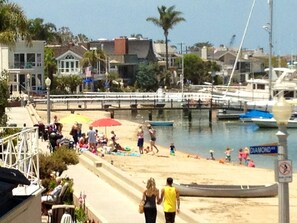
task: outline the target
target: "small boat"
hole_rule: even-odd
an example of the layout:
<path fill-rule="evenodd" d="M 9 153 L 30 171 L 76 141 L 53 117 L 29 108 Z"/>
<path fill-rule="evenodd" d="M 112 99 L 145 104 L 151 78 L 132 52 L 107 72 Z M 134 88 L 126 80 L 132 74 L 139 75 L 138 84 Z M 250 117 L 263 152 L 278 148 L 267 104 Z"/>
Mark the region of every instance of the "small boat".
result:
<path fill-rule="evenodd" d="M 259 127 L 262 128 L 277 128 L 278 126 L 276 120 L 273 118 L 269 119 L 265 118 L 252 118 L 251 121 Z M 289 120 L 288 121 L 287 128 L 297 128 L 297 119 L 291 119 Z"/>
<path fill-rule="evenodd" d="M 230 111 L 223 109 L 224 110 L 219 110 L 217 114 L 217 119 L 220 120 L 238 120 L 240 115 L 240 113 L 238 113 L 240 112 Z"/>
<path fill-rule="evenodd" d="M 262 185 L 202 185 L 194 183 L 189 184 L 174 184 L 173 186 L 177 188 L 180 192 L 180 196 L 206 197 L 224 197 L 243 198 L 266 197 L 273 197 L 277 196 L 278 192 L 278 184 Z"/>
<path fill-rule="evenodd" d="M 252 120 L 252 118 L 262 118 L 269 119 L 273 118 L 273 114 L 271 112 L 267 111 L 260 110 L 256 109 L 251 109 L 249 110 L 245 113 L 240 114 L 239 117 L 241 121 L 246 122 L 251 122 Z"/>
<path fill-rule="evenodd" d="M 151 125 L 152 126 L 173 126 L 174 122 L 173 120 L 165 121 L 154 121 L 146 120 L 145 122 Z"/>

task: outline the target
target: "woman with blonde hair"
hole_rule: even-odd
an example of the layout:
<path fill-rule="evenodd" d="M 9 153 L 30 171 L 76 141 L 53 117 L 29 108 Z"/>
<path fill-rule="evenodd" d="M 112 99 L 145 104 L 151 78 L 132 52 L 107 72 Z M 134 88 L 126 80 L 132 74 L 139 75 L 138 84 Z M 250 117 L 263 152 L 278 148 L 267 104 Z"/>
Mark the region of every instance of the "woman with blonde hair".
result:
<path fill-rule="evenodd" d="M 145 222 L 148 223 L 156 223 L 157 211 L 157 205 L 156 205 L 160 198 L 159 190 L 156 187 L 155 181 L 154 178 L 150 178 L 147 182 L 146 189 L 143 193 L 142 201 L 144 202 L 144 208 Z"/>

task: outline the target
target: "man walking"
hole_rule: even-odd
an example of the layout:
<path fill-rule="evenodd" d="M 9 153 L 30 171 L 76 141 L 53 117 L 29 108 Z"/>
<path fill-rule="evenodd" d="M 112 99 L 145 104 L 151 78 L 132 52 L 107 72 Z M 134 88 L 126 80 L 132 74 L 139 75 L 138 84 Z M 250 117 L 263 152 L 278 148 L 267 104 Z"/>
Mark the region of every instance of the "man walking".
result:
<path fill-rule="evenodd" d="M 163 200 L 163 206 L 165 217 L 165 222 L 168 223 L 174 223 L 175 221 L 175 217 L 177 212 L 178 214 L 180 210 L 180 201 L 179 192 L 176 188 L 172 186 L 173 182 L 173 178 L 169 177 L 167 179 L 166 186 L 161 190 L 161 194 L 160 201 L 158 202 L 160 205 Z"/>

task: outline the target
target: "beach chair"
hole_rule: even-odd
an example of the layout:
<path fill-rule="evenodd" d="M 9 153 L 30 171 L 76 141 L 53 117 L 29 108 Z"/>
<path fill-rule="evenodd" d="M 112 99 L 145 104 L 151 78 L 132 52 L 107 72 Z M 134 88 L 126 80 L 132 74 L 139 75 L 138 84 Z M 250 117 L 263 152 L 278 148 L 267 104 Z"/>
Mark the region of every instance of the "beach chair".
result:
<path fill-rule="evenodd" d="M 66 211 L 67 208 L 67 212 L 71 215 L 72 221 L 73 222 L 75 222 L 75 206 L 73 205 L 68 205 L 65 204 L 61 205 L 53 205 L 51 209 L 48 212 L 48 223 L 60 223 L 63 215 Z"/>

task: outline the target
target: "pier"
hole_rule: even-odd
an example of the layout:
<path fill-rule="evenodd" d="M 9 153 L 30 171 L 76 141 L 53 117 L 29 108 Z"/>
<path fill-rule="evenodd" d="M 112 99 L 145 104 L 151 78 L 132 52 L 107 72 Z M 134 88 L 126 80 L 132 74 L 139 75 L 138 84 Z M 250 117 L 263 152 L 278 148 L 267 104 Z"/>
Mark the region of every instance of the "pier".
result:
<path fill-rule="evenodd" d="M 243 110 L 245 102 L 244 101 L 227 99 L 220 96 L 214 95 L 207 93 L 165 93 L 161 94 L 155 93 L 123 93 L 107 92 L 107 93 L 71 95 L 50 95 L 50 105 L 51 111 L 68 111 L 91 110 L 102 110 L 106 111 L 125 110 L 166 110 L 181 109 L 185 110 L 200 109 L 218 109 L 239 110 Z M 39 110 L 47 110 L 47 98 L 34 98 L 33 105 Z"/>

